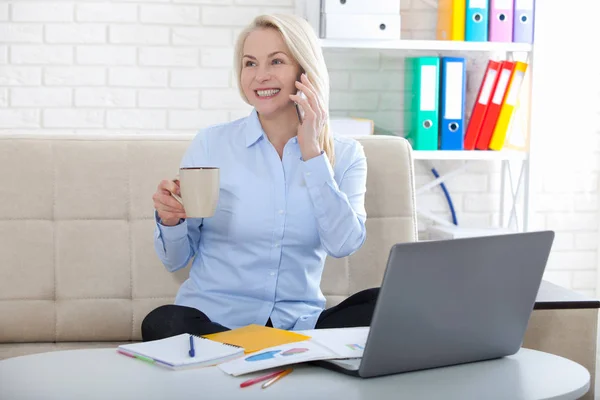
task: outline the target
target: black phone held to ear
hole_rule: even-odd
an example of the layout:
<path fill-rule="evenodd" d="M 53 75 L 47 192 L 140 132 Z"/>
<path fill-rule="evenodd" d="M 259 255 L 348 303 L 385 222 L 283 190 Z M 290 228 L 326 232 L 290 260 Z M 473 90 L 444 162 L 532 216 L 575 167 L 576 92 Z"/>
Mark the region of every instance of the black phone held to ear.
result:
<path fill-rule="evenodd" d="M 295 106 L 299 121 L 302 125 L 303 122 L 304 116 L 304 111 L 302 110 L 302 106 L 295 102 Z M 296 94 L 296 95 L 302 97 L 300 98 L 306 99 L 306 97 L 302 91 L 298 91 Z"/>
<path fill-rule="evenodd" d="M 296 112 L 297 112 L 298 119 L 301 125 L 303 123 L 303 119 L 301 114 L 302 114 L 300 110 L 300 105 L 299 107 L 298 103 L 295 103 Z"/>

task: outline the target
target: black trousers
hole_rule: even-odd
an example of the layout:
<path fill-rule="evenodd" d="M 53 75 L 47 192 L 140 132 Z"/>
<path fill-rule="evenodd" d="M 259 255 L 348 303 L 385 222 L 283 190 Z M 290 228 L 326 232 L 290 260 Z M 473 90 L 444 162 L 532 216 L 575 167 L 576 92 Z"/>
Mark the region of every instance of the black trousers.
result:
<path fill-rule="evenodd" d="M 205 335 L 229 330 L 229 328 L 211 321 L 203 312 L 194 308 L 176 305 L 164 305 L 153 310 L 143 320 L 141 330 L 143 341 L 155 340 L 186 333 L 197 335 Z M 356 293 L 335 306 L 325 310 L 319 315 L 315 329 L 369 326 L 372 318 L 373 312 L 379 292 L 379 288 L 371 288 Z M 270 318 L 266 326 L 272 326 Z"/>

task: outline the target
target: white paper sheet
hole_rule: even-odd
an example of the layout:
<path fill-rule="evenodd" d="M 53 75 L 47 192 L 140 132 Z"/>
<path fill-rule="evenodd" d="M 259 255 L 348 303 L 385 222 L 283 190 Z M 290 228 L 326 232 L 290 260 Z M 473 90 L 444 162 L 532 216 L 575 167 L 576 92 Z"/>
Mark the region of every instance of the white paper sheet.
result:
<path fill-rule="evenodd" d="M 358 327 L 354 328 L 317 329 L 301 331 L 297 332 L 311 337 L 311 340 L 316 342 L 326 347 L 338 355 L 338 358 L 355 358 L 362 357 L 369 331 L 369 327 Z"/>
<path fill-rule="evenodd" d="M 259 371 L 276 367 L 293 364 L 317 360 L 328 359 L 337 357 L 334 353 L 314 342 L 308 340 L 306 341 L 296 342 L 264 349 L 218 365 L 221 370 L 230 375 L 237 376 L 252 372 Z"/>
<path fill-rule="evenodd" d="M 358 358 L 362 357 L 368 334 L 369 327 L 322 329 L 297 331 L 311 337 L 311 339 L 303 341 L 272 347 L 255 352 L 218 365 L 221 370 L 228 374 L 235 376 L 282 366 L 318 360 L 349 358 Z"/>

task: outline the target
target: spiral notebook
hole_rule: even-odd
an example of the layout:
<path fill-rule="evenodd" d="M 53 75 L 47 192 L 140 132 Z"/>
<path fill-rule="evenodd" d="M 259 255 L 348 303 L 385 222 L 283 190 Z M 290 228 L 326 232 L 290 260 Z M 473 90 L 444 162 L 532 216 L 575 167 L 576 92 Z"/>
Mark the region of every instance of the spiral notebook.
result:
<path fill-rule="evenodd" d="M 174 336 L 157 340 L 132 344 L 120 345 L 117 349 L 118 353 L 134 358 L 154 364 L 172 369 L 179 369 L 212 366 L 238 357 L 244 355 L 244 348 L 214 341 L 202 337 L 192 336 L 194 342 L 195 356 L 193 357 L 189 356 L 190 342 L 190 334 L 181 334 Z"/>

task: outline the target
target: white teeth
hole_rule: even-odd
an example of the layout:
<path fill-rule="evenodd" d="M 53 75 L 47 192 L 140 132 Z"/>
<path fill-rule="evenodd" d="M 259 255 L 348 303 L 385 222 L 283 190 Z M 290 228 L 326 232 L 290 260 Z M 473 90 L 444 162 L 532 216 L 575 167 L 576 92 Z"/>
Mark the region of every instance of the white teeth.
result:
<path fill-rule="evenodd" d="M 257 94 L 261 97 L 267 97 L 272 96 L 279 92 L 281 90 L 279 89 L 270 89 L 268 90 L 257 90 Z"/>

